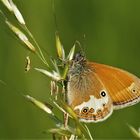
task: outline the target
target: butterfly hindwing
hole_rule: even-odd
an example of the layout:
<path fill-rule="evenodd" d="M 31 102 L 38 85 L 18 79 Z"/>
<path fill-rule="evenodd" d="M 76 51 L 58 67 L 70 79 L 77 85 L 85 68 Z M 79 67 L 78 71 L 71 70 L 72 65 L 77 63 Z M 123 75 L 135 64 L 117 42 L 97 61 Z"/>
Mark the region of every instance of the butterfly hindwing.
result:
<path fill-rule="evenodd" d="M 68 98 L 68 102 L 69 104 L 73 109 L 76 113 L 80 120 L 80 121 L 87 122 L 97 122 L 102 121 L 109 117 L 111 114 L 113 110 L 112 102 L 107 90 L 104 85 L 94 71 L 94 69 L 90 68 L 85 64 L 83 69 L 80 69 L 80 71 L 78 74 L 77 66 L 74 66 L 76 67 L 70 69 L 68 84 L 68 92 L 67 94 Z"/>

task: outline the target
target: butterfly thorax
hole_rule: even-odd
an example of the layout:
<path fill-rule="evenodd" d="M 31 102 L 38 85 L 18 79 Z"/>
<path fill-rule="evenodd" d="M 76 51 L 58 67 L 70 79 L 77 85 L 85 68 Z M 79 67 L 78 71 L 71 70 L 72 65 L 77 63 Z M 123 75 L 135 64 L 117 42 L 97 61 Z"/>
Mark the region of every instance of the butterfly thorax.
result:
<path fill-rule="evenodd" d="M 71 89 L 83 91 L 81 92 L 81 96 L 83 92 L 87 91 L 89 86 L 87 85 L 92 85 L 92 80 L 89 78 L 90 76 L 89 77 L 90 73 L 94 70 L 90 69 L 92 68 L 88 66 L 88 62 L 85 57 L 85 56 L 80 53 L 77 53 L 71 63 L 68 74 L 68 80 L 71 87 Z"/>
<path fill-rule="evenodd" d="M 77 53 L 74 57 L 71 63 L 70 68 L 68 74 L 68 76 L 74 76 L 79 75 L 79 76 L 84 73 L 87 73 L 85 72 L 89 71 L 87 67 L 87 61 L 85 57 L 85 56 L 80 53 Z"/>

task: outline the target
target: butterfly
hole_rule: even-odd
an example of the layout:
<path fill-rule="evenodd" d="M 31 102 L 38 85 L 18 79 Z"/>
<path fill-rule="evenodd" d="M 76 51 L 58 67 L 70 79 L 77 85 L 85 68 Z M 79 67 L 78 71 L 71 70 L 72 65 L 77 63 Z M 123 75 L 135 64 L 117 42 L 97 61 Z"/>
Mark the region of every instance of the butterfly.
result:
<path fill-rule="evenodd" d="M 130 106 L 135 104 L 139 102 L 140 100 L 140 79 L 134 75 L 124 70 L 114 67 L 106 65 L 88 61 L 85 57 L 81 52 L 78 52 L 74 57 L 71 63 L 68 74 L 67 93 L 68 104 L 69 104 L 74 111 L 78 117 L 80 121 L 85 122 L 100 122 L 105 120 L 112 114 L 113 110 L 115 110 Z"/>

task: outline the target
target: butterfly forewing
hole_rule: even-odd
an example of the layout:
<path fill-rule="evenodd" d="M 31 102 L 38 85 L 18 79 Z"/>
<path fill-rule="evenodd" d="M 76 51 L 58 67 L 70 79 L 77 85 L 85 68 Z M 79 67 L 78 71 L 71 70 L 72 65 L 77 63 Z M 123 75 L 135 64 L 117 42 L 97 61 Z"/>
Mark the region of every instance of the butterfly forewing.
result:
<path fill-rule="evenodd" d="M 89 66 L 94 68 L 95 70 L 95 72 L 98 76 L 108 91 L 113 103 L 114 107 L 114 109 L 118 109 L 132 105 L 140 101 L 140 79 L 134 75 L 126 71 L 110 66 L 109 66 L 102 64 L 95 63 L 89 62 L 88 64 Z"/>

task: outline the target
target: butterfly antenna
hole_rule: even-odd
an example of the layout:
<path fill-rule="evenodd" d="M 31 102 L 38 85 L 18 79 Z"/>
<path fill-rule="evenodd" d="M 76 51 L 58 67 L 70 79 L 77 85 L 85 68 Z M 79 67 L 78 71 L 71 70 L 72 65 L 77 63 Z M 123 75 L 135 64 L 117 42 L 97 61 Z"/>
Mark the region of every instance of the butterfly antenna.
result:
<path fill-rule="evenodd" d="M 83 44 L 82 53 L 86 58 L 86 53 L 85 55 L 86 49 L 86 36 L 87 35 L 83 34 Z"/>
<path fill-rule="evenodd" d="M 86 36 L 87 35 L 83 34 L 83 50 L 85 53 L 86 45 Z"/>
<path fill-rule="evenodd" d="M 83 48 L 84 47 L 82 47 L 80 42 L 76 40 L 75 45 L 75 47 L 79 47 L 80 49 L 79 53 L 83 55 L 84 56 L 85 56 L 85 52 Z"/>

